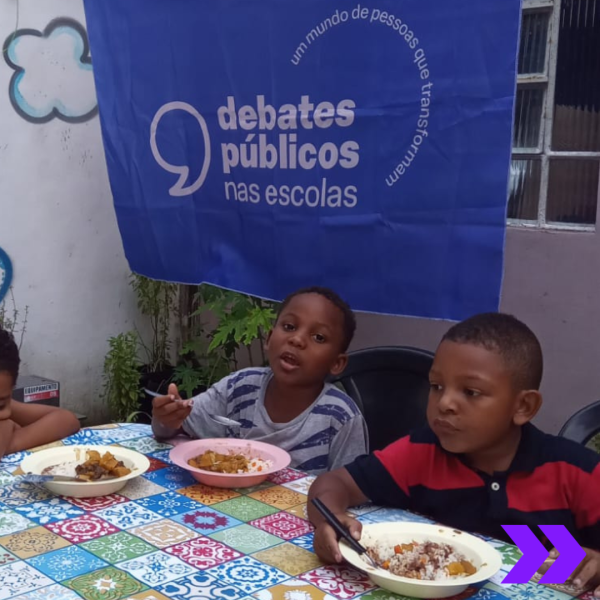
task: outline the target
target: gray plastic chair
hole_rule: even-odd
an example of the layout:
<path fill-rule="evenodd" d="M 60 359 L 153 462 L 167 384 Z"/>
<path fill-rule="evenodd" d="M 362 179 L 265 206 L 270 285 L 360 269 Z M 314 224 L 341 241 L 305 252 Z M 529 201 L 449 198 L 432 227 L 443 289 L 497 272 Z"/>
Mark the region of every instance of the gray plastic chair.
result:
<path fill-rule="evenodd" d="M 332 379 L 333 383 L 340 384 L 348 395 L 357 403 L 363 414 L 368 428 L 370 440 L 370 450 L 378 450 L 409 433 L 412 429 L 426 424 L 426 409 L 429 391 L 429 372 L 434 356 L 430 351 L 404 346 L 390 346 L 360 350 L 350 353 L 347 367 L 342 374 Z"/>
<path fill-rule="evenodd" d="M 558 435 L 585 445 L 589 443 L 596 435 L 600 434 L 600 400 L 583 408 L 571 416 L 562 427 Z"/>

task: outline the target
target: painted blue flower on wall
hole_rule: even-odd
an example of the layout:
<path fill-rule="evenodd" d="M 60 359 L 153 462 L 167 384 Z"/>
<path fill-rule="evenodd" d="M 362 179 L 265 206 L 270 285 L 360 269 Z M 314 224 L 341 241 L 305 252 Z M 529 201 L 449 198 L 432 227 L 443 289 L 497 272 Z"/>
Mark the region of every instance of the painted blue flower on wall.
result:
<path fill-rule="evenodd" d="M 0 303 L 2 302 L 8 291 L 10 287 L 12 280 L 12 264 L 9 257 L 4 250 L 0 247 Z"/>
<path fill-rule="evenodd" d="M 9 36 L 4 43 L 3 54 L 6 63 L 14 70 L 9 87 L 9 95 L 12 106 L 21 117 L 32 123 L 44 123 L 56 118 L 72 123 L 87 121 L 96 115 L 98 111 L 87 33 L 84 27 L 76 20 L 61 17 L 51 21 L 44 31 L 32 29 L 20 29 Z"/>

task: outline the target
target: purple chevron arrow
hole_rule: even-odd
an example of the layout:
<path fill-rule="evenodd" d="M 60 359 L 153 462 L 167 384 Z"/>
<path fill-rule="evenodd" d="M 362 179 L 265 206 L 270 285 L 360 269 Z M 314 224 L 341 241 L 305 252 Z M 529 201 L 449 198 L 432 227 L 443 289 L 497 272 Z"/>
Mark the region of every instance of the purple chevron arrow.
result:
<path fill-rule="evenodd" d="M 502 582 L 504 584 L 519 584 L 529 582 L 538 569 L 544 562 L 550 553 L 548 552 L 527 525 L 502 525 L 503 528 L 521 551 L 523 555 L 517 563 L 506 576 Z"/>
<path fill-rule="evenodd" d="M 562 584 L 566 582 L 581 562 L 586 557 L 586 552 L 579 545 L 566 528 L 561 525 L 540 525 L 540 528 L 552 543 L 554 547 L 559 553 L 558 557 L 541 579 L 539 583 L 546 584 Z"/>

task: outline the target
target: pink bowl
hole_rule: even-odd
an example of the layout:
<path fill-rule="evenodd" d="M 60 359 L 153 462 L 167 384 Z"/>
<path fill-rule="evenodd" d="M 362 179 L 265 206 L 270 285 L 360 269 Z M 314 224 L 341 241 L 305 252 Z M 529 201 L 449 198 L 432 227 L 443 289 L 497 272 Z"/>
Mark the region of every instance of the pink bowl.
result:
<path fill-rule="evenodd" d="M 209 486 L 224 488 L 242 488 L 257 485 L 265 480 L 269 475 L 285 468 L 291 463 L 291 457 L 287 452 L 273 445 L 258 441 L 240 440 L 233 438 L 211 438 L 191 441 L 177 445 L 170 452 L 170 459 L 176 465 L 190 472 L 193 477 L 199 482 Z M 195 468 L 188 464 L 188 460 L 202 454 L 209 450 L 225 454 L 232 452 L 240 453 L 248 457 L 271 461 L 273 465 L 270 469 L 256 473 L 231 474 L 210 472 Z"/>

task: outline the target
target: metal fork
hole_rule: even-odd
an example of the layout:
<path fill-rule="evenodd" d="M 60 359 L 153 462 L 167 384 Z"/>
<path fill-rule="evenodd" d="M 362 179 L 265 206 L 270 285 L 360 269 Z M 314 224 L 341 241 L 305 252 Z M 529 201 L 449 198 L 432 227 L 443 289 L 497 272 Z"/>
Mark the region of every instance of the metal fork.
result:
<path fill-rule="evenodd" d="M 213 421 L 221 425 L 231 428 L 236 428 L 241 429 L 241 423 L 232 419 L 219 415 L 212 413 L 206 413 L 209 418 Z M 164 395 L 150 390 L 144 387 L 143 391 L 147 394 L 152 397 L 161 397 Z M 239 438 L 244 440 L 245 438 Z M 248 431 L 246 435 L 249 433 Z"/>

